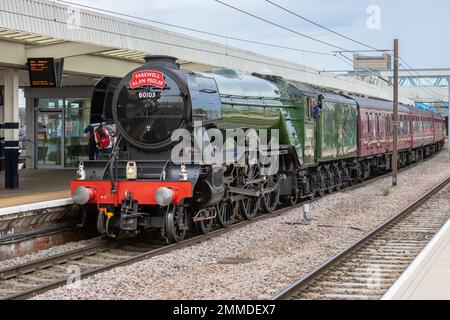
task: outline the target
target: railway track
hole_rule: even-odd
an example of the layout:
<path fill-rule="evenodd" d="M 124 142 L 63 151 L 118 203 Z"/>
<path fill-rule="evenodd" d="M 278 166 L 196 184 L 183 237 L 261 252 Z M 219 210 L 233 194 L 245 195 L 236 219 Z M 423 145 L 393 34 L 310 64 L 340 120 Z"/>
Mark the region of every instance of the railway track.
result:
<path fill-rule="evenodd" d="M 162 242 L 158 243 L 148 243 L 137 240 L 129 239 L 114 242 L 102 241 L 96 244 L 64 253 L 50 256 L 46 258 L 7 268 L 0 269 L 0 300 L 17 300 L 26 299 L 46 291 L 68 284 L 69 267 L 78 266 L 81 272 L 80 279 L 84 279 L 97 273 L 103 272 L 111 269 L 167 253 L 172 251 L 204 242 L 214 237 L 261 220 L 277 216 L 302 205 L 298 204 L 294 206 L 282 208 L 269 215 L 261 215 L 252 220 L 241 221 L 227 228 L 214 230 L 207 234 L 193 236 L 179 243 L 168 245 Z"/>
<path fill-rule="evenodd" d="M 391 219 L 349 247 L 320 266 L 312 272 L 301 278 L 272 298 L 275 300 L 346 299 L 380 299 L 450 217 L 450 205 L 448 200 L 450 196 L 450 176 L 441 183 Z"/>
<path fill-rule="evenodd" d="M 303 205 L 304 202 L 296 205 L 282 208 L 269 215 L 261 215 L 252 220 L 242 221 L 223 229 L 218 229 L 204 235 L 193 236 L 179 243 L 168 245 L 164 243 L 135 241 L 131 239 L 124 239 L 116 242 L 102 241 L 97 244 L 55 255 L 8 268 L 0 269 L 0 300 L 26 299 L 49 290 L 65 285 L 70 274 L 68 273 L 69 267 L 78 266 L 80 271 L 80 278 L 83 279 L 98 273 L 167 253 L 171 251 L 200 243 L 222 234 L 261 220 L 277 216 Z M 374 182 L 391 175 L 387 173 L 345 188 L 339 192 L 346 192 Z M 417 164 L 413 164 L 401 170 L 411 169 Z"/>

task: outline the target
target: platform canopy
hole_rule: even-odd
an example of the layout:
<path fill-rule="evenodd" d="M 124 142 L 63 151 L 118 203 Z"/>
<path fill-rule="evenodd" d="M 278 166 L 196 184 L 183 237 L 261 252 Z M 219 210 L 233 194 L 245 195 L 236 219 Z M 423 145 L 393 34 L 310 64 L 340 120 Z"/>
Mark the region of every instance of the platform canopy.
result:
<path fill-rule="evenodd" d="M 327 74 L 319 74 L 318 70 L 296 63 L 263 55 L 218 43 L 178 33 L 153 26 L 98 13 L 46 0 L 1 0 L 0 5 L 0 67 L 11 67 L 25 69 L 28 57 L 45 57 L 64 58 L 64 74 L 98 77 L 103 75 L 122 76 L 143 62 L 144 56 L 148 54 L 176 56 L 183 68 L 194 71 L 207 71 L 214 67 L 221 67 L 265 74 L 269 73 L 287 78 L 346 92 L 388 99 L 392 99 L 392 87 L 370 84 L 356 79 L 342 78 Z M 413 104 L 409 99 L 401 98 L 401 102 Z"/>

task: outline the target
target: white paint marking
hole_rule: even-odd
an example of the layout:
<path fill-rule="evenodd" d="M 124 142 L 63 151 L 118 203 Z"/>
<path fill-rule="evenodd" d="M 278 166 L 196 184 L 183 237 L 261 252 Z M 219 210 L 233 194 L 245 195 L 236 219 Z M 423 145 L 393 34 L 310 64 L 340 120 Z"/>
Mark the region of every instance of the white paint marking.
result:
<path fill-rule="evenodd" d="M 21 205 L 2 208 L 0 208 L 0 216 L 1 216 L 20 213 L 22 212 L 26 212 L 48 208 L 52 208 L 62 206 L 69 205 L 74 203 L 72 199 L 70 198 L 66 198 L 62 199 L 54 200 L 49 201 L 39 202 L 28 204 Z"/>

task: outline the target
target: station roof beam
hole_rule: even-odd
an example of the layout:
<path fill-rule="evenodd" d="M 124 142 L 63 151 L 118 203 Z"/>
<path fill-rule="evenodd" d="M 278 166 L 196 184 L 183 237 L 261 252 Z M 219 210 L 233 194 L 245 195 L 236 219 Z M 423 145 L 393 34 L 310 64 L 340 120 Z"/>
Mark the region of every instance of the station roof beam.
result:
<path fill-rule="evenodd" d="M 51 44 L 47 45 L 29 46 L 26 49 L 26 58 L 43 57 L 49 56 L 56 59 L 63 58 L 71 57 L 90 54 L 99 53 L 110 50 L 110 48 L 104 48 L 106 47 L 90 44 L 86 44 L 71 42 L 61 42 L 63 43 Z"/>

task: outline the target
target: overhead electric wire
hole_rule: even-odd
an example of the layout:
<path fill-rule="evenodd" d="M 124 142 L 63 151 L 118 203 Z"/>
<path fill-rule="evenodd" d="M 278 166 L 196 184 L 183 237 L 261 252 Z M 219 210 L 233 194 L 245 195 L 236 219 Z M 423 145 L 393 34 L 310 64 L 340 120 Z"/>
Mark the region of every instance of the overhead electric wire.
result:
<path fill-rule="evenodd" d="M 412 74 L 413 71 L 415 73 L 417 77 L 421 78 L 421 75 L 409 64 L 401 57 L 398 58 L 411 70 L 401 70 L 408 72 L 411 76 Z M 433 95 L 439 96 L 442 94 L 431 91 L 431 88 L 426 87 L 422 86 L 417 86 L 416 84 L 416 87 L 421 88 L 425 90 L 429 90 L 428 93 L 430 93 Z M 423 79 L 427 82 L 433 87 L 435 87 L 436 86 L 426 79 Z"/>
<path fill-rule="evenodd" d="M 386 50 L 380 50 L 374 47 L 347 36 L 343 34 L 329 28 L 307 18 L 286 8 L 280 5 L 269 0 L 264 0 L 268 3 L 272 5 L 301 19 L 321 28 L 339 36 L 370 49 L 381 52 Z M 351 49 L 349 52 L 353 52 Z"/>
<path fill-rule="evenodd" d="M 406 72 L 411 76 L 415 77 L 413 73 L 412 73 L 413 71 L 416 75 L 416 76 L 420 78 L 421 77 L 419 73 L 406 62 L 403 58 L 399 57 L 399 58 L 410 70 L 407 69 L 401 70 Z M 412 85 L 425 93 L 430 94 L 435 97 L 438 96 L 442 95 L 441 94 L 434 92 L 429 88 L 428 87 L 420 86 L 419 86 L 415 84 Z M 427 80 L 424 81 L 426 81 L 431 85 L 433 86 L 432 83 Z"/>
<path fill-rule="evenodd" d="M 214 1 L 230 8 L 236 11 L 240 12 L 244 14 L 252 17 L 256 19 L 272 25 L 290 32 L 306 38 L 317 42 L 337 49 L 347 51 L 351 51 L 347 49 L 327 42 L 316 38 L 297 31 L 284 26 L 277 23 L 261 17 L 257 15 L 236 7 L 229 4 L 221 1 L 219 0 L 214 0 Z"/>
<path fill-rule="evenodd" d="M 241 57 L 226 53 L 208 50 L 166 42 L 161 41 L 157 40 L 153 40 L 121 33 L 105 30 L 97 28 L 80 25 L 64 21 L 60 21 L 55 18 L 47 18 L 29 14 L 0 9 L 0 12 L 3 12 L 19 16 L 28 17 L 28 18 L 37 19 L 49 22 L 67 25 L 89 30 L 102 32 L 106 33 L 130 38 L 152 43 L 157 43 L 171 46 L 175 47 L 182 48 L 208 53 L 229 57 L 250 62 L 259 63 L 284 69 L 308 73 L 316 75 L 319 73 L 312 71 L 310 71 L 304 68 L 296 68 L 279 64 L 242 57 Z M 346 82 L 353 83 L 353 80 L 340 78 L 339 79 Z M 372 85 L 360 83 L 363 86 L 373 89 Z M 329 75 L 325 75 L 323 76 L 336 79 L 337 77 Z M 277 58 L 266 57 L 268 59 L 273 60 Z M 112 49 L 105 49 L 105 51 L 109 51 Z"/>
<path fill-rule="evenodd" d="M 420 90 L 427 95 L 431 95 L 431 97 L 435 97 L 435 98 L 440 95 L 435 92 L 432 91 L 428 88 L 422 86 L 414 85 L 413 83 L 413 88 Z M 401 70 L 399 71 L 405 71 L 410 75 L 414 77 L 414 74 L 408 70 L 406 69 Z M 418 98 L 418 96 L 414 97 L 417 98 Z"/>
<path fill-rule="evenodd" d="M 327 52 L 323 52 L 290 47 L 276 44 L 248 39 L 215 33 L 203 30 L 178 25 L 159 21 L 128 14 L 120 12 L 100 8 L 87 5 L 79 4 L 70 1 L 60 0 L 55 0 L 55 1 L 73 6 L 77 6 L 88 9 L 120 16 L 148 22 L 152 23 L 180 29 L 182 30 L 194 32 L 207 35 L 236 41 L 243 42 L 265 46 L 288 50 L 313 54 L 321 55 L 325 55 L 332 56 L 332 54 Z"/>
<path fill-rule="evenodd" d="M 418 89 L 419 90 L 420 90 L 427 95 L 431 95 L 431 97 L 436 97 L 436 93 L 431 91 L 430 89 L 424 87 L 418 86 L 414 84 L 413 83 L 413 87 Z M 407 69 L 403 69 L 398 71 L 403 71 L 408 73 L 409 75 L 414 77 L 414 74 L 409 70 Z M 413 98 L 412 100 L 416 100 L 420 97 L 416 94 Z M 419 76 L 420 76 L 418 73 L 416 74 Z M 413 95 L 415 94 L 413 93 L 412 93 Z M 409 67 L 412 69 L 410 66 Z"/>
<path fill-rule="evenodd" d="M 310 36 L 304 34 L 283 26 L 279 24 L 246 11 L 219 0 L 213 0 L 216 2 L 257 19 L 283 29 L 294 33 L 307 38 L 327 45 L 333 47 L 337 48 L 346 52 L 360 52 L 355 50 L 349 50 L 332 44 Z M 311 23 L 324 29 L 347 39 L 354 42 L 378 52 L 383 52 L 387 50 L 381 50 L 344 35 L 324 26 L 321 25 L 309 19 L 299 15 L 269 0 L 264 0 L 267 2 L 281 9 L 294 15 Z M 334 56 L 338 57 L 341 61 L 345 61 L 339 57 L 341 57 L 346 59 L 356 64 L 373 75 L 391 85 L 392 85 L 392 82 L 378 74 L 350 59 L 341 53 L 336 51 Z M 339 54 L 339 56 L 336 55 Z"/>

